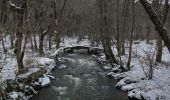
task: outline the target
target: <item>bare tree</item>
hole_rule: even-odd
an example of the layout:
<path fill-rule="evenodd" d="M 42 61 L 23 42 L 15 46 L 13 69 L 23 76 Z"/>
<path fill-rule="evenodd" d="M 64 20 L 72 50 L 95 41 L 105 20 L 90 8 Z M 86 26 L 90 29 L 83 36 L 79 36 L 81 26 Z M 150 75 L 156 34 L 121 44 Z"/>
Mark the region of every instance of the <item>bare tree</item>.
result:
<path fill-rule="evenodd" d="M 157 30 L 159 35 L 162 39 L 167 47 L 170 53 L 170 37 L 168 35 L 167 30 L 163 27 L 163 23 L 160 18 L 159 16 L 148 1 L 146 0 L 139 0 L 142 5 L 149 16 L 155 26 L 156 30 Z"/>
<path fill-rule="evenodd" d="M 24 68 L 23 61 L 25 48 L 22 48 L 23 33 L 23 28 L 24 30 L 23 25 L 24 17 L 25 9 L 27 6 L 27 0 L 25 0 L 22 2 L 22 6 L 20 7 L 17 6 L 10 1 L 10 7 L 14 14 L 16 12 L 18 13 L 16 14 L 18 19 L 16 20 L 18 20 L 16 34 L 15 48 L 14 52 L 16 55 L 17 62 L 18 66 L 19 74 L 23 69 Z"/>
<path fill-rule="evenodd" d="M 68 0 L 64 0 L 63 4 L 61 8 L 60 7 L 58 12 L 57 9 L 57 3 L 55 0 L 54 5 L 54 12 L 55 16 L 54 14 L 55 18 L 55 22 L 56 30 L 54 32 L 56 35 L 56 48 L 59 48 L 60 47 L 61 37 L 61 33 L 62 23 L 64 11 L 66 7 L 67 1 Z"/>
<path fill-rule="evenodd" d="M 169 9 L 169 3 L 168 5 L 169 1 L 170 0 L 165 0 L 165 4 L 163 5 L 163 9 L 159 8 L 159 6 L 162 6 L 162 1 L 160 5 L 159 0 L 156 1 L 158 2 L 154 2 L 157 4 L 154 4 L 158 6 L 154 8 L 156 9 L 156 10 L 160 17 L 160 18 L 162 21 L 163 26 L 164 26 L 166 21 Z M 161 62 L 162 58 L 162 50 L 163 52 L 162 47 L 162 40 L 158 35 L 157 40 L 157 51 L 156 60 L 157 62 Z"/>
<path fill-rule="evenodd" d="M 156 52 L 151 49 L 153 48 L 149 48 L 149 50 L 142 50 L 144 51 L 144 55 L 140 56 L 141 55 L 135 54 L 138 56 L 136 56 L 139 61 L 139 62 L 144 73 L 149 80 L 153 78 L 154 70 L 156 67 L 156 63 L 155 58 Z"/>
<path fill-rule="evenodd" d="M 131 58 L 132 54 L 132 50 L 133 38 L 134 31 L 135 23 L 135 17 L 134 12 L 135 14 L 135 10 L 134 6 L 135 8 L 134 0 L 132 2 L 132 23 L 131 28 L 130 41 L 129 54 L 127 65 L 127 69 L 130 70 Z"/>

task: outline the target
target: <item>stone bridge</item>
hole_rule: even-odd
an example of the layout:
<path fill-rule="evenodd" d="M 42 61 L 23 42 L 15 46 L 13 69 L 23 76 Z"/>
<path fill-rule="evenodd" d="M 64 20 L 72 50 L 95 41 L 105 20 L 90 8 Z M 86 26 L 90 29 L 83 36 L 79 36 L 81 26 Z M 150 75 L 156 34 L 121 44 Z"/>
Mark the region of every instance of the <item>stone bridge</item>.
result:
<path fill-rule="evenodd" d="M 100 55 L 100 54 L 104 52 L 104 50 L 103 49 L 99 47 L 85 46 L 73 46 L 69 47 L 62 47 L 57 50 L 56 51 L 53 55 L 52 53 L 52 57 L 53 57 L 55 61 L 57 66 L 58 58 L 59 57 L 60 57 L 65 53 L 74 53 L 74 50 L 87 50 L 88 54 Z"/>
<path fill-rule="evenodd" d="M 75 46 L 71 47 L 66 47 L 62 50 L 65 52 L 73 53 L 75 49 L 76 50 L 87 50 L 89 54 L 98 54 L 104 51 L 102 50 L 104 49 L 102 49 L 98 47 L 82 46 Z"/>

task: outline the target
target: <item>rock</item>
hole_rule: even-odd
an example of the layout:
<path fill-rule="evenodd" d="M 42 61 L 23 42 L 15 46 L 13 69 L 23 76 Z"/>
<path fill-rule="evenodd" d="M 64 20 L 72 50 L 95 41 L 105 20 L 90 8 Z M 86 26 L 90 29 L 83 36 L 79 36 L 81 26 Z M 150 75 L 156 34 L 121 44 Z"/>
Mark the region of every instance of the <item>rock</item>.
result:
<path fill-rule="evenodd" d="M 18 81 L 18 82 L 22 83 L 27 84 L 31 83 L 36 80 L 40 77 L 42 77 L 45 72 L 45 70 L 37 68 L 30 68 L 32 69 L 28 69 L 30 70 L 26 73 L 18 75 L 17 79 Z"/>
<path fill-rule="evenodd" d="M 125 82 L 127 84 L 136 83 L 138 81 L 131 79 L 126 79 Z"/>
<path fill-rule="evenodd" d="M 119 89 L 121 89 L 122 85 L 123 86 L 127 84 L 123 81 L 125 80 L 120 80 L 116 85 L 115 87 Z"/>
<path fill-rule="evenodd" d="M 145 100 L 141 94 L 141 92 L 137 90 L 134 89 L 134 90 L 128 92 L 128 98 L 131 100 Z"/>
<path fill-rule="evenodd" d="M 49 75 L 45 75 L 48 77 L 52 80 L 56 79 L 54 78 L 56 77 Z"/>
<path fill-rule="evenodd" d="M 34 90 L 34 88 L 30 86 L 29 86 L 25 86 L 24 92 L 26 96 L 34 95 L 38 93 Z"/>
<path fill-rule="evenodd" d="M 41 84 L 39 82 L 35 81 L 33 84 L 32 82 L 32 86 L 36 91 L 41 89 Z"/>
<path fill-rule="evenodd" d="M 45 75 L 42 76 L 44 77 L 39 78 L 38 82 L 41 84 L 41 87 L 45 87 L 50 85 L 50 78 Z"/>

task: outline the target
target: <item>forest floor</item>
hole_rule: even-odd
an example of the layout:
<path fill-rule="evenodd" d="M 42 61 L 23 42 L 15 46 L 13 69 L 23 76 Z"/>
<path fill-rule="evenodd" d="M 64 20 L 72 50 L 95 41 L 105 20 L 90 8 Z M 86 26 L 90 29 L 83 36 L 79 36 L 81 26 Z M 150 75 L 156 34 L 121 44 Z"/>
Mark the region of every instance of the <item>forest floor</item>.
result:
<path fill-rule="evenodd" d="M 108 74 L 111 74 L 115 79 L 120 79 L 116 86 L 117 87 L 125 91 L 128 91 L 128 96 L 133 97 L 135 97 L 139 99 L 145 98 L 147 100 L 170 100 L 170 54 L 166 47 L 163 48 L 163 56 L 162 63 L 154 63 L 154 70 L 153 79 L 149 80 L 146 77 L 145 72 L 147 73 L 149 66 L 146 62 L 146 55 L 155 56 L 156 46 L 155 41 L 150 41 L 153 43 L 148 44 L 147 45 L 145 41 L 138 41 L 140 42 L 135 42 L 133 45 L 133 50 L 132 57 L 131 68 L 129 71 L 121 73 L 116 73 L 112 72 Z M 5 80 L 10 79 L 14 80 L 16 77 L 17 69 L 17 65 L 15 57 L 15 54 L 13 53 L 13 49 L 8 49 L 10 48 L 10 44 L 7 36 L 6 45 L 8 51 L 5 55 L 3 52 L 1 44 L 0 47 L 0 56 L 1 54 L 0 61 L 0 83 L 4 82 Z M 52 50 L 47 49 L 45 45 L 44 50 L 45 55 L 43 56 L 39 56 L 38 53 L 33 53 L 30 47 L 30 44 L 26 45 L 29 49 L 26 50 L 26 53 L 24 59 L 24 63 L 25 67 L 32 67 L 43 66 L 49 69 L 49 74 L 54 67 L 54 66 L 48 64 L 50 63 L 54 63 L 54 60 L 50 57 L 56 52 L 55 45 L 52 46 Z M 91 44 L 90 40 L 84 39 L 83 41 L 77 42 L 77 38 L 65 38 L 61 44 L 62 47 L 67 47 L 80 45 L 83 46 L 90 46 Z M 128 55 L 128 48 L 126 48 L 126 52 L 125 55 L 121 57 L 124 65 L 125 66 L 127 61 Z M 117 52 L 115 48 L 113 51 L 116 56 Z M 48 44 L 45 41 L 44 44 Z M 106 66 L 105 66 L 105 68 L 110 68 Z M 106 56 L 101 56 L 104 57 Z M 144 67 L 141 66 L 143 65 Z"/>
<path fill-rule="evenodd" d="M 131 97 L 135 97 L 139 99 L 141 99 L 143 98 L 147 100 L 170 100 L 170 58 L 170 54 L 167 48 L 165 47 L 163 48 L 163 52 L 162 63 L 159 63 L 155 62 L 156 50 L 156 41 L 151 41 L 151 43 L 150 44 L 146 44 L 146 41 L 140 41 L 139 44 L 133 44 L 133 49 L 131 65 L 130 71 L 125 72 L 121 73 L 114 73 L 112 72 L 108 74 L 111 74 L 116 79 L 120 80 L 119 81 L 116 86 L 117 87 L 121 89 L 121 90 L 128 91 L 128 96 Z M 147 76 L 149 67 L 148 60 L 147 56 L 149 56 L 151 58 L 153 57 L 152 63 L 154 68 L 153 71 L 153 79 L 149 80 L 148 80 Z M 126 49 L 126 52 L 124 56 L 122 56 L 122 60 L 124 65 L 126 66 L 126 64 L 128 57 L 128 49 Z M 115 53 L 117 52 L 115 51 L 114 51 Z M 114 67 L 113 71 L 115 69 Z"/>

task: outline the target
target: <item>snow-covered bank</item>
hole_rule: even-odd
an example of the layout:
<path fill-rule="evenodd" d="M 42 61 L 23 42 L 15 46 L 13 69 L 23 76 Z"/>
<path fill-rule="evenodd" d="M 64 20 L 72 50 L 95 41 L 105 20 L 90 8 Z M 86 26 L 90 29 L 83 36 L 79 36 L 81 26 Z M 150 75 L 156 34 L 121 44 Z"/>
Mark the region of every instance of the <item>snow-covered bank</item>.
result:
<path fill-rule="evenodd" d="M 125 72 L 121 73 L 114 73 L 112 70 L 112 72 L 107 75 L 109 75 L 113 76 L 115 79 L 119 80 L 119 81 L 116 86 L 118 88 L 119 88 L 124 91 L 128 91 L 128 96 L 132 98 L 134 97 L 138 99 L 153 100 L 170 100 L 170 59 L 170 54 L 166 47 L 163 48 L 163 59 L 162 63 L 158 63 L 157 62 L 156 67 L 154 70 L 153 79 L 149 80 L 147 79 L 145 74 L 144 71 L 147 72 L 148 66 L 146 65 L 144 65 L 144 69 L 142 66 L 141 68 L 141 63 L 137 57 L 135 56 L 140 56 L 140 58 L 145 57 L 146 57 L 145 53 L 148 52 L 155 52 L 156 45 L 154 40 L 153 43 L 154 44 L 147 44 L 145 43 L 147 42 L 143 41 L 138 44 L 133 44 L 133 52 L 132 63 L 130 71 Z M 127 55 L 123 56 L 122 57 L 122 61 L 126 62 L 128 57 Z M 126 54 L 128 53 L 128 50 L 127 49 Z"/>
<path fill-rule="evenodd" d="M 141 67 L 141 63 L 138 58 L 145 58 L 147 53 L 151 52 L 151 54 L 155 52 L 156 48 L 156 46 L 155 41 L 151 41 L 154 43 L 152 44 L 146 44 L 146 41 L 142 41 L 138 44 L 133 44 L 133 49 L 131 67 L 130 71 L 119 73 L 115 73 L 120 71 L 119 66 L 115 65 L 114 69 L 108 64 L 104 53 L 100 53 L 100 57 L 98 57 L 98 60 L 104 65 L 102 69 L 108 70 L 112 70 L 108 75 L 113 77 L 119 81 L 116 86 L 116 87 L 128 92 L 128 96 L 133 98 L 134 97 L 139 99 L 154 100 L 170 100 L 170 66 L 170 56 L 169 52 L 165 46 L 163 49 L 163 59 L 162 63 L 156 63 L 154 70 L 153 79 L 149 80 L 148 79 L 144 73 L 148 71 L 148 67 L 143 61 L 144 67 L 145 68 Z M 17 78 L 27 78 L 31 75 L 40 71 L 42 71 L 41 76 L 38 75 L 38 79 L 36 81 L 32 79 L 31 88 L 29 85 L 29 89 L 24 86 L 27 90 L 26 91 L 30 90 L 34 94 L 41 88 L 49 85 L 51 81 L 49 80 L 54 78 L 51 74 L 51 70 L 55 67 L 55 63 L 52 57 L 57 56 L 55 55 L 61 56 L 62 53 L 64 53 L 63 49 L 69 47 L 80 46 L 84 46 L 89 47 L 92 49 L 102 49 L 102 46 L 97 47 L 93 47 L 88 39 L 85 39 L 79 42 L 77 42 L 77 38 L 65 38 L 63 43 L 61 43 L 62 47 L 56 50 L 57 49 L 47 50 L 45 51 L 45 55 L 49 55 L 49 58 L 48 56 L 44 57 L 36 56 L 39 54 L 30 54 L 30 50 L 26 50 L 26 54 L 24 58 L 24 65 L 27 69 L 25 73 L 18 75 L 16 75 L 18 70 L 17 69 L 17 65 L 13 50 L 11 50 L 6 54 L 0 53 L 2 56 L 0 60 L 1 64 L 0 79 L 0 83 L 4 84 L 5 81 L 10 80 L 14 80 Z M 14 98 L 18 98 L 19 95 L 23 98 L 27 98 L 26 100 L 30 98 L 30 95 L 26 96 L 24 96 L 24 94 L 29 92 L 22 93 L 19 91 L 10 91 L 12 92 L 8 94 Z M 126 50 L 126 54 L 122 57 L 122 61 L 125 67 L 128 57 L 128 47 Z M 68 66 L 62 65 L 57 68 L 62 69 L 69 67 Z M 114 54 L 118 54 L 117 53 L 116 49 L 113 50 Z M 75 80 L 78 84 L 79 79 L 75 78 Z M 87 64 L 85 63 L 84 63 L 80 58 L 80 63 Z M 0 86 L 4 86 L 6 85 L 2 85 Z M 68 77 L 71 78 L 73 77 Z M 34 91 L 37 90 L 36 92 Z"/>
<path fill-rule="evenodd" d="M 66 40 L 62 43 L 60 44 L 62 45 L 61 48 L 57 49 L 57 50 L 53 48 L 52 50 L 48 50 L 45 46 L 44 49 L 44 58 L 42 55 L 41 57 L 35 52 L 36 53 L 32 53 L 31 49 L 27 49 L 25 52 L 24 61 L 24 67 L 25 65 L 24 73 L 17 75 L 18 71 L 18 69 L 16 59 L 13 50 L 9 50 L 8 54 L 3 54 L 3 52 L 0 52 L 1 56 L 2 54 L 3 56 L 0 60 L 1 64 L 0 69 L 0 76 L 1 92 L 0 97 L 4 97 L 8 99 L 20 99 L 27 100 L 31 98 L 34 94 L 36 94 L 39 89 L 44 87 L 49 86 L 50 82 L 51 82 L 50 79 L 54 79 L 54 78 L 51 74 L 52 68 L 53 70 L 55 66 L 55 62 L 53 58 L 55 54 L 56 55 L 60 55 L 63 53 L 62 49 L 64 48 L 62 47 L 74 46 L 78 46 L 76 45 L 83 46 L 88 46 L 90 45 L 90 41 L 87 39 L 77 42 L 78 38 L 73 38 L 69 39 L 64 39 Z M 10 43 L 5 44 L 9 47 Z M 6 94 L 5 90 L 8 90 L 8 93 Z M 64 68 L 66 66 L 61 66 L 61 68 Z M 0 47 L 1 50 L 3 48 L 1 47 Z M 9 87 L 12 86 L 12 88 Z"/>
<path fill-rule="evenodd" d="M 54 60 L 52 59 L 47 58 L 43 57 L 38 57 L 30 58 L 26 56 L 25 60 L 24 58 L 25 63 L 24 63 L 27 70 L 26 69 L 25 73 L 17 75 L 17 73 L 14 73 L 13 76 L 14 74 L 15 78 L 8 78 L 4 77 L 7 76 L 13 74 L 9 71 L 10 70 L 14 70 L 18 68 L 16 66 L 12 69 L 10 68 L 11 66 L 9 65 L 14 65 L 12 64 L 8 64 L 9 69 L 8 71 L 4 69 L 1 71 L 0 75 L 2 75 L 3 79 L 1 85 L 1 94 L 4 93 L 3 97 L 2 95 L 1 95 L 4 100 L 4 98 L 9 99 L 18 99 L 27 100 L 31 98 L 34 94 L 36 94 L 39 89 L 44 87 L 49 86 L 50 82 L 51 75 L 46 75 L 49 74 L 50 74 L 51 71 L 55 66 Z M 5 70 L 4 72 L 6 71 L 6 73 L 3 73 L 2 71 Z M 16 64 L 16 61 L 13 63 Z M 7 91 L 7 94 L 4 92 Z"/>

